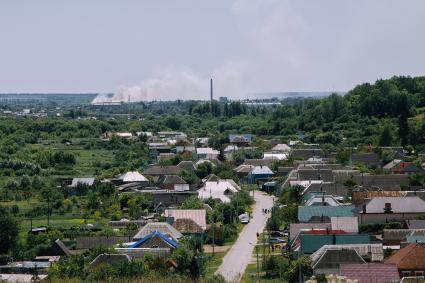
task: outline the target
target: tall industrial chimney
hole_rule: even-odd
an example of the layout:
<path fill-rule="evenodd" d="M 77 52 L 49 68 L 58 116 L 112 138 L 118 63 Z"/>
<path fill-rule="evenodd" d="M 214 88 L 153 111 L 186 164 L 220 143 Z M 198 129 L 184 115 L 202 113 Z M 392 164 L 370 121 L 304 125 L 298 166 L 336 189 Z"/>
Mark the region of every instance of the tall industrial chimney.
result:
<path fill-rule="evenodd" d="M 210 82 L 210 100 L 212 103 L 213 99 L 213 80 L 211 77 Z"/>

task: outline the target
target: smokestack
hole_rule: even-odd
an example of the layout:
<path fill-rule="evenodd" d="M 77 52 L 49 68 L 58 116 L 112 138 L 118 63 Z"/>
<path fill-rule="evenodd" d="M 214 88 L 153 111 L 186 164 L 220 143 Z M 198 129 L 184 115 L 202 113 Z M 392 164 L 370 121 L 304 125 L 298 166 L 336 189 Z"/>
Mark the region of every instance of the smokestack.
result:
<path fill-rule="evenodd" d="M 213 99 L 213 80 L 211 77 L 210 82 L 210 100 L 212 103 Z"/>

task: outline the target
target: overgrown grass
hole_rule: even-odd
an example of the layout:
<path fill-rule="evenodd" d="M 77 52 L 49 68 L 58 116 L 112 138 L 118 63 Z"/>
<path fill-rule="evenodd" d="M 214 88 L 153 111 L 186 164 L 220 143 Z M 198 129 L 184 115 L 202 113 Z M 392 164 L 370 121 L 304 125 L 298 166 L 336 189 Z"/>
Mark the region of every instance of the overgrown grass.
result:
<path fill-rule="evenodd" d="M 211 276 L 215 273 L 221 264 L 223 260 L 223 258 L 226 254 L 228 252 L 216 252 L 213 257 L 212 254 L 206 254 L 204 255 L 210 259 L 207 260 L 206 267 L 205 277 Z"/>

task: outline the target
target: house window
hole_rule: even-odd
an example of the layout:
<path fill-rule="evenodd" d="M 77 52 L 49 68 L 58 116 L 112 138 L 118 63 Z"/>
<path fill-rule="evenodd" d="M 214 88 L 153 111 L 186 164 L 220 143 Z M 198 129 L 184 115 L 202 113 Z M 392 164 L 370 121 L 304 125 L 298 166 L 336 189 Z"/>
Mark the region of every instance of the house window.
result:
<path fill-rule="evenodd" d="M 409 271 L 402 271 L 402 272 L 403 277 L 406 277 L 411 275 L 411 272 Z"/>
<path fill-rule="evenodd" d="M 424 271 L 415 271 L 415 276 L 424 276 Z"/>

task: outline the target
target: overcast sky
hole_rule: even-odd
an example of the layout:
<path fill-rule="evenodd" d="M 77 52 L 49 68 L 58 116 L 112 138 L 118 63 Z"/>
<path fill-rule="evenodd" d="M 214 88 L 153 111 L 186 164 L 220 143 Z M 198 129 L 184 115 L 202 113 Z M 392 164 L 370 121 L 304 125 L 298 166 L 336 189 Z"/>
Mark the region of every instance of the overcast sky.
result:
<path fill-rule="evenodd" d="M 425 0 L 401 0 L 327 0 L 323 1 L 283 0 L 145 0 L 71 0 L 67 1 L 49 0 L 0 0 L 0 92 L 115 92 L 119 90 L 147 88 L 158 90 L 154 95 L 167 95 L 175 90 L 175 95 L 197 96 L 208 89 L 208 77 L 214 76 L 218 95 L 238 96 L 258 92 L 293 91 L 318 91 L 347 90 L 359 83 L 399 75 L 424 75 L 425 68 Z"/>

